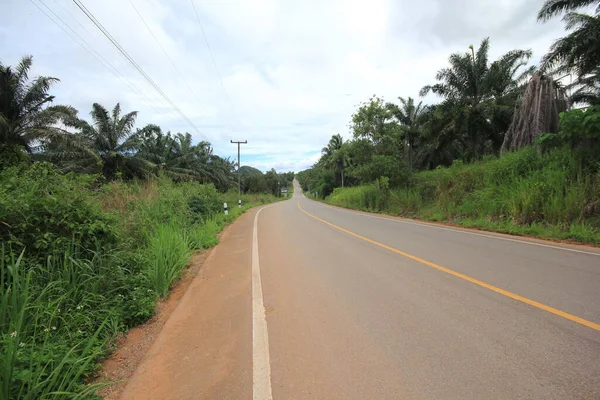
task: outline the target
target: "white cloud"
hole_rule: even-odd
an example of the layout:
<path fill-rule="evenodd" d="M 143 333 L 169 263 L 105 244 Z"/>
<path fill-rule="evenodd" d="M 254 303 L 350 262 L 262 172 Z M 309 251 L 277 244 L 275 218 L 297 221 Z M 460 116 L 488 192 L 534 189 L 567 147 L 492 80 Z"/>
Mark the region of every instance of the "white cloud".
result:
<path fill-rule="evenodd" d="M 61 81 L 53 90 L 58 102 L 74 105 L 86 116 L 95 101 L 110 107 L 120 101 L 125 110 L 140 110 L 138 124 L 155 123 L 170 131 L 190 131 L 198 139 L 209 138 L 218 154 L 235 157 L 236 149 L 228 140 L 248 140 L 242 151 L 242 161 L 262 169 L 299 170 L 310 166 L 318 157 L 318 151 L 334 133 L 349 136 L 347 126 L 356 104 L 376 94 L 391 100 L 398 96 L 416 96 L 423 85 L 433 82 L 436 71 L 444 66 L 449 55 L 490 36 L 492 58 L 514 48 L 532 48 L 538 60 L 555 38 L 563 34 L 559 20 L 541 25 L 534 20 L 539 4 L 527 0 L 423 0 L 419 2 L 404 0 L 307 0 L 299 2 L 291 0 L 194 0 L 222 78 L 222 84 L 213 64 L 189 0 L 131 0 L 184 78 L 177 73 L 128 0 L 87 0 L 83 2 L 111 34 L 203 133 L 197 134 L 110 44 L 70 0 L 31 0 L 47 12 L 46 5 L 144 94 L 139 94 L 100 64 L 27 0 L 1 0 L 3 11 L 0 15 L 0 41 L 4 44 L 0 59 L 7 64 L 15 63 L 23 54 L 34 54 L 34 73 L 59 77 Z"/>

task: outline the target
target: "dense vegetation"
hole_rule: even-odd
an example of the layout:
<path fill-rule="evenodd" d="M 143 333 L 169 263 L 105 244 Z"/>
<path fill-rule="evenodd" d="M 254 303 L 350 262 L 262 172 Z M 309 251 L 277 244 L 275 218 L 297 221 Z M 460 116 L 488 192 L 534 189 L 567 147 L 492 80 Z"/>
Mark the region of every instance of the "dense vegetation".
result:
<path fill-rule="evenodd" d="M 352 139 L 345 142 L 340 134 L 332 136 L 314 167 L 296 174 L 304 189 L 311 195 L 337 205 L 455 223 L 502 231 L 599 243 L 600 239 L 600 77 L 600 27 L 600 2 L 588 0 L 547 0 L 537 17 L 542 21 L 563 13 L 569 35 L 556 41 L 539 68 L 528 64 L 533 52 L 526 50 L 513 50 L 492 61 L 488 60 L 490 42 L 485 38 L 477 49 L 471 45 L 468 52 L 450 55 L 448 66 L 437 71 L 436 83 L 422 87 L 420 94 L 434 93 L 442 100 L 438 104 L 426 105 L 410 97 L 398 97 L 398 103 L 387 102 L 376 96 L 361 104 L 352 116 L 350 125 Z M 558 79 L 566 74 L 573 74 L 575 78 L 571 86 L 565 88 Z M 572 90 L 568 103 L 572 109 L 559 114 L 568 104 L 562 104 L 567 88 Z M 577 12 L 581 7 L 595 5 L 594 16 Z"/>
<path fill-rule="evenodd" d="M 0 399 L 94 398 L 97 386 L 85 384 L 98 368 L 98 363 L 109 353 L 115 336 L 152 316 L 157 300 L 166 295 L 188 263 L 194 251 L 214 246 L 221 229 L 251 206 L 274 201 L 291 182 L 293 174 L 266 173 L 246 167 L 239 171 L 251 170 L 251 179 L 241 175 L 243 208 L 238 208 L 237 172 L 233 163 L 214 154 L 208 142 L 193 143 L 190 133 L 164 133 L 156 124 L 135 129 L 136 112 L 123 113 L 118 103 L 110 112 L 99 104 L 93 104 L 90 121 L 80 118 L 73 107 L 54 105 L 49 91 L 57 79 L 48 77 L 28 78 L 32 58 L 27 56 L 14 68 L 0 64 Z M 230 203 L 229 216 L 223 213 L 223 202 Z"/>

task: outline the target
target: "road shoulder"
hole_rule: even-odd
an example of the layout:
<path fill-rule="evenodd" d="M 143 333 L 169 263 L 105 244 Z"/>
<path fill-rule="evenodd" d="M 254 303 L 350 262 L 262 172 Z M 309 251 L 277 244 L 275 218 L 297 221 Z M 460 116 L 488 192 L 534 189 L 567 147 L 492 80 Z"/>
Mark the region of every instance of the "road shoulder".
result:
<path fill-rule="evenodd" d="M 220 244 L 214 248 L 178 305 L 124 389 L 121 399 L 146 399 L 150 398 L 171 399 L 193 398 L 198 399 L 234 399 L 246 397 L 252 390 L 251 273 L 252 239 L 252 225 L 257 208 L 244 214 L 223 233 Z"/>

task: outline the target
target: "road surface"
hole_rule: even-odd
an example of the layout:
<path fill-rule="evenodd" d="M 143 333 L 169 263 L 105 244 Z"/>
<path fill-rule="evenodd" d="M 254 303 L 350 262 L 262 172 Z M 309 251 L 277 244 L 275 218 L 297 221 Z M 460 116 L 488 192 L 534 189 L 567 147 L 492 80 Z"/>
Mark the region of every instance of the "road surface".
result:
<path fill-rule="evenodd" d="M 292 199 L 246 214 L 230 227 L 177 308 L 125 390 L 123 399 L 576 399 L 600 399 L 600 250 L 451 228 L 334 208 L 303 198 L 297 185 Z"/>

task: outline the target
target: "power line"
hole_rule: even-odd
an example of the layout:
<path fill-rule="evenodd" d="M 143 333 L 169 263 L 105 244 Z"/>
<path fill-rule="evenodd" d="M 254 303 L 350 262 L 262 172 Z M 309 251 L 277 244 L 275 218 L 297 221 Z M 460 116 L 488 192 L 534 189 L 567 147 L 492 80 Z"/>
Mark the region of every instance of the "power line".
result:
<path fill-rule="evenodd" d="M 122 80 L 135 92 L 145 98 L 154 109 L 158 112 L 158 110 L 152 103 L 152 99 L 151 99 L 113 66 L 84 39 L 76 32 L 61 18 L 41 0 L 40 3 L 61 22 L 66 27 L 73 33 L 70 33 L 45 11 L 41 8 L 32 0 L 29 1 L 49 19 L 54 23 L 74 41 L 78 44 L 91 56 L 116 77 Z M 90 49 L 96 53 L 96 55 L 91 52 Z M 76 36 L 81 41 L 78 41 L 75 37 Z"/>
<path fill-rule="evenodd" d="M 80 0 L 72 0 L 75 4 L 86 16 L 102 33 L 113 45 L 138 71 L 151 86 L 171 105 L 174 110 L 178 112 L 183 119 L 187 121 L 189 125 L 193 127 L 198 134 L 206 138 L 206 137 L 199 129 L 183 112 L 149 76 L 141 67 L 126 51 L 118 42 L 103 26 L 86 7 L 82 4 Z"/>
<path fill-rule="evenodd" d="M 209 43 L 202 24 L 195 6 L 194 0 L 190 0 L 191 3 L 203 37 L 211 58 L 211 59 L 216 71 L 222 88 L 227 102 L 234 118 L 239 124 L 239 119 L 238 119 L 231 102 L 227 91 L 224 85 L 222 77 L 216 62 Z"/>
<path fill-rule="evenodd" d="M 173 61 L 166 51 L 145 20 L 131 0 L 129 0 L 130 5 L 131 5 L 141 20 L 164 54 L 170 63 L 176 71 L 186 84 L 188 89 L 192 93 L 196 100 L 198 104 L 202 107 L 205 112 L 206 110 L 204 106 L 190 84 Z"/>

